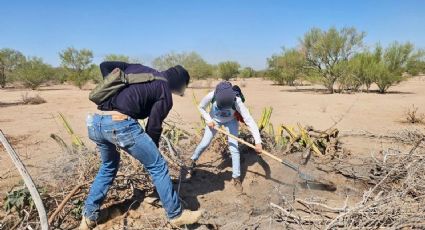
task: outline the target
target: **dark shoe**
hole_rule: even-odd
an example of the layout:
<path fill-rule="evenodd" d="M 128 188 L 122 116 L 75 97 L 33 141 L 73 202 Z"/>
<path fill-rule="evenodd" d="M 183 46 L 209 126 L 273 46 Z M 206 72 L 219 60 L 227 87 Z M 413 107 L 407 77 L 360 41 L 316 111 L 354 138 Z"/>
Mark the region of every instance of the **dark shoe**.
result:
<path fill-rule="evenodd" d="M 188 169 L 188 174 L 187 178 L 190 179 L 195 173 L 196 161 L 193 160 L 192 159 Z"/>
<path fill-rule="evenodd" d="M 240 179 L 240 177 L 236 177 L 238 178 L 233 178 L 233 184 L 236 189 L 239 193 L 242 193 L 243 191 L 242 183 Z"/>
<path fill-rule="evenodd" d="M 198 222 L 202 216 L 203 212 L 203 210 L 192 211 L 188 210 L 184 210 L 180 216 L 170 220 L 169 223 L 175 227 L 178 227 L 184 225 L 193 224 Z"/>

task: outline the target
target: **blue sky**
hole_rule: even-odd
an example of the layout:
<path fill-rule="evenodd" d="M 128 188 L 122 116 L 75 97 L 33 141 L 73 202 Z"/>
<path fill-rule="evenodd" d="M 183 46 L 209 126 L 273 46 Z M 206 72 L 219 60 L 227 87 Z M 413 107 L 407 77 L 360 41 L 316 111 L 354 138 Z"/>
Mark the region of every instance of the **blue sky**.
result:
<path fill-rule="evenodd" d="M 282 46 L 289 47 L 296 46 L 304 33 L 312 27 L 322 28 L 352 26 L 367 33 L 365 40 L 369 46 L 378 42 L 385 45 L 395 40 L 413 42 L 417 47 L 425 48 L 425 0 L 370 0 L 344 1 L 328 0 L 316 1 L 300 0 L 296 1 L 258 0 L 224 0 L 206 1 L 200 0 L 158 1 L 93 1 L 74 0 L 70 1 L 24 1 L 16 0 L 10 1 L 0 0 L 0 48 L 13 48 L 31 56 L 40 56 L 47 62 L 55 66 L 60 64 L 58 52 L 67 47 L 88 48 L 94 51 L 94 62 L 99 63 L 104 55 L 111 53 L 123 54 L 149 62 L 155 57 L 168 52 L 195 51 L 202 55 L 207 61 L 214 64 L 226 60 L 236 60 L 243 66 L 252 66 L 258 70 L 266 66 L 266 58 L 280 51 Z"/>

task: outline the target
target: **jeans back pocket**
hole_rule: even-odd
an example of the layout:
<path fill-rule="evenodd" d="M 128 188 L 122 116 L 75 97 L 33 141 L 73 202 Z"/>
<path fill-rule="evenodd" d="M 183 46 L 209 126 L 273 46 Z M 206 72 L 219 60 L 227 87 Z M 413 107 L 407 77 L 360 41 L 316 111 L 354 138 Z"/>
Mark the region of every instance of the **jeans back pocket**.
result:
<path fill-rule="evenodd" d="M 88 131 L 88 135 L 89 139 L 93 140 L 94 141 L 98 141 L 99 139 L 99 135 L 98 131 L 100 130 L 96 130 L 96 126 L 93 120 L 93 115 L 89 114 L 86 119 L 86 124 Z"/>
<path fill-rule="evenodd" d="M 125 149 L 127 149 L 131 147 L 135 144 L 135 141 L 131 131 L 131 127 L 129 125 L 127 126 L 118 128 L 113 130 L 113 135 L 115 140 L 115 144 L 119 147 Z"/>

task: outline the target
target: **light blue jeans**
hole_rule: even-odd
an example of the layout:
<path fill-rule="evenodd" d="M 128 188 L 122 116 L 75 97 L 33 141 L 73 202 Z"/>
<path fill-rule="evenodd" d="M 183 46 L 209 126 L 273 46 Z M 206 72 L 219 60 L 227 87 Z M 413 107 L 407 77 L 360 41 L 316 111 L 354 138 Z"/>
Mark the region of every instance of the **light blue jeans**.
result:
<path fill-rule="evenodd" d="M 177 217 L 181 214 L 182 210 L 178 195 L 174 189 L 170 178 L 167 164 L 152 140 L 144 131 L 137 120 L 131 118 L 121 121 L 113 121 L 110 115 L 89 115 L 87 119 L 88 134 L 90 139 L 95 142 L 100 153 L 101 161 L 101 165 L 97 175 L 91 187 L 87 198 L 85 204 L 83 215 L 87 218 L 94 221 L 98 220 L 100 207 L 106 196 L 109 189 L 113 182 L 118 170 L 120 159 L 120 155 L 116 148 L 121 148 L 138 160 L 142 163 L 149 173 L 157 190 L 159 196 L 167 215 L 171 219 Z"/>
<path fill-rule="evenodd" d="M 235 178 L 240 177 L 240 154 L 238 148 L 238 142 L 234 138 L 228 137 L 229 150 L 231 154 L 232 160 L 232 177 Z M 204 135 L 200 143 L 195 150 L 194 154 L 192 155 L 191 159 L 195 161 L 198 160 L 201 155 L 207 148 L 210 144 L 214 137 L 217 131 L 206 126 Z M 238 136 L 239 122 L 235 119 L 225 123 L 218 123 L 219 126 L 224 126 L 225 130 L 235 136 Z"/>

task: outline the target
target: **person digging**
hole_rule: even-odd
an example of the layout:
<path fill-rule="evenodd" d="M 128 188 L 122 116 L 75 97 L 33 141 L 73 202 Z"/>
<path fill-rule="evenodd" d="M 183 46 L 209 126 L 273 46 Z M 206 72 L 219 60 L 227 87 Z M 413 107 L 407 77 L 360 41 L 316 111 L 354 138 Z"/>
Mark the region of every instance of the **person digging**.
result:
<path fill-rule="evenodd" d="M 262 150 L 262 142 L 258 127 L 248 110 L 244 104 L 244 97 L 239 87 L 235 85 L 234 87 L 229 81 L 222 81 L 216 86 L 215 90 L 207 94 L 201 101 L 198 108 L 202 116 L 206 123 L 205 131 L 202 139 L 191 157 L 191 162 L 189 168 L 189 176 L 192 177 L 196 166 L 196 162 L 204 151 L 207 149 L 217 132 L 216 127 L 224 126 L 225 130 L 231 134 L 237 137 L 239 132 L 239 121 L 243 121 L 249 128 L 255 141 L 255 150 L 260 154 Z M 231 154 L 232 162 L 232 179 L 234 186 L 241 194 L 243 191 L 240 175 L 240 155 L 237 140 L 229 136 L 228 138 L 229 150 Z M 209 113 L 205 110 L 210 103 L 211 105 L 211 109 Z"/>
<path fill-rule="evenodd" d="M 202 210 L 195 211 L 183 210 L 179 197 L 172 185 L 167 164 L 158 150 L 163 121 L 167 116 L 173 105 L 172 93 L 183 96 L 190 79 L 188 72 L 181 66 L 176 66 L 162 72 L 140 64 L 131 64 L 123 62 L 104 62 L 99 65 L 104 81 L 91 92 L 89 98 L 98 105 L 100 112 L 87 117 L 88 137 L 97 144 L 100 154 L 101 166 L 92 184 L 84 205 L 82 222 L 80 226 L 82 230 L 94 228 L 100 220 L 100 208 L 117 173 L 120 160 L 120 155 L 117 149 L 122 149 L 141 162 L 151 177 L 170 223 L 174 226 L 197 223 L 202 215 Z M 136 119 L 149 118 L 146 127 L 146 132 L 141 126 Z"/>

